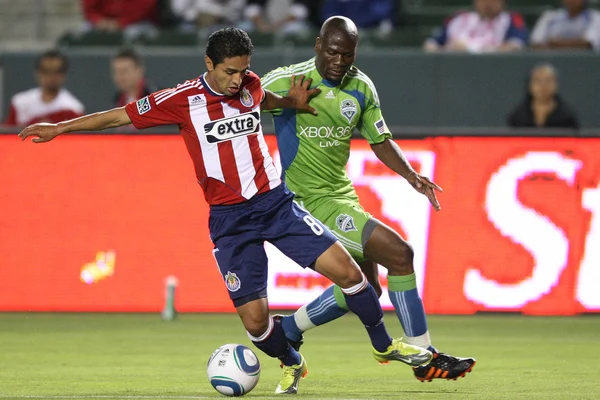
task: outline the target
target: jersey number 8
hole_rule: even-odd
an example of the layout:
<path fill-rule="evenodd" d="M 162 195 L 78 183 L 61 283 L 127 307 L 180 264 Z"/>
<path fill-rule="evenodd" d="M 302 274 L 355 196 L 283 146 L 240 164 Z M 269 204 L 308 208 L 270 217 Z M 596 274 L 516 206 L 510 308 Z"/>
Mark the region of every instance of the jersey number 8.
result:
<path fill-rule="evenodd" d="M 320 223 L 313 218 L 313 217 L 309 215 L 306 215 L 302 218 L 305 222 L 311 229 L 315 234 L 319 236 L 323 234 L 324 230 Z"/>

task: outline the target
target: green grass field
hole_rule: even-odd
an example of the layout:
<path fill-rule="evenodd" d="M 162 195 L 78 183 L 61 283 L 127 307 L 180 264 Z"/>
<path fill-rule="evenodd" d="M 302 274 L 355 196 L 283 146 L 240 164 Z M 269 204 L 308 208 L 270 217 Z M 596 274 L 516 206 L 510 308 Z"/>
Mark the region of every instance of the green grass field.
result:
<path fill-rule="evenodd" d="M 310 373 L 300 386 L 298 397 L 314 399 L 600 399 L 600 316 L 565 318 L 486 315 L 465 317 L 447 316 L 431 316 L 429 322 L 434 344 L 444 351 L 476 357 L 479 362 L 472 373 L 457 381 L 418 382 L 408 367 L 400 363 L 380 366 L 372 358 L 366 334 L 355 316 L 348 316 L 308 333 L 302 350 L 308 362 Z M 233 342 L 251 345 L 235 315 L 183 315 L 175 322 L 162 322 L 158 315 L 98 314 L 0 314 L 0 399 L 201 399 L 222 397 L 207 383 L 205 364 L 211 352 L 221 344 Z M 262 365 L 261 381 L 248 398 L 271 398 L 280 376 L 279 364 L 258 352 Z M 392 314 L 385 316 L 391 332 L 401 332 L 398 324 Z"/>

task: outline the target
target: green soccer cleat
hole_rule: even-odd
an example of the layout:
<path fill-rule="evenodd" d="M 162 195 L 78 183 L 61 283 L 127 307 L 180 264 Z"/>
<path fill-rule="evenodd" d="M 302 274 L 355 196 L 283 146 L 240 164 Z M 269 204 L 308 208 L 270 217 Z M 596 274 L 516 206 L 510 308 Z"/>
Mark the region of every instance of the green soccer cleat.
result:
<path fill-rule="evenodd" d="M 413 367 L 416 367 L 427 364 L 432 360 L 433 354 L 428 350 L 402 342 L 401 339 L 393 339 L 392 343 L 385 352 L 378 352 L 377 350 L 373 349 L 374 358 L 381 364 L 387 364 L 391 361 L 399 361 L 407 364 Z"/>
<path fill-rule="evenodd" d="M 304 357 L 300 354 L 301 360 L 299 365 L 286 366 L 284 365 L 282 366 L 283 370 L 283 376 L 275 391 L 276 394 L 296 394 L 298 390 L 298 385 L 300 379 L 305 377 L 308 373 L 307 365 Z"/>

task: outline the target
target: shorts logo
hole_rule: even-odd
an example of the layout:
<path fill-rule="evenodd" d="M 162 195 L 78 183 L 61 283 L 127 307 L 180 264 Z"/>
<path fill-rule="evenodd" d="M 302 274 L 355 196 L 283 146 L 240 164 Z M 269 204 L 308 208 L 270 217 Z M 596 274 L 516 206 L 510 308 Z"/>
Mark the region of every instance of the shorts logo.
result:
<path fill-rule="evenodd" d="M 227 288 L 230 292 L 234 292 L 240 289 L 241 285 L 241 281 L 240 280 L 235 273 L 228 271 L 224 278 Z"/>
<path fill-rule="evenodd" d="M 355 231 L 359 230 L 355 226 L 354 222 L 353 217 L 350 216 L 346 214 L 340 214 L 336 219 L 336 225 L 338 229 L 344 232 Z"/>
<path fill-rule="evenodd" d="M 240 96 L 240 100 L 242 104 L 246 107 L 251 107 L 255 104 L 253 98 L 247 88 L 244 87 L 241 91 Z"/>
<path fill-rule="evenodd" d="M 136 102 L 138 112 L 139 116 L 151 110 L 151 105 L 148 97 L 144 97 Z"/>
<path fill-rule="evenodd" d="M 341 110 L 341 114 L 347 119 L 349 123 L 351 123 L 354 116 L 356 115 L 357 111 L 357 107 L 354 101 L 350 99 L 346 99 L 342 101 L 340 109 Z"/>

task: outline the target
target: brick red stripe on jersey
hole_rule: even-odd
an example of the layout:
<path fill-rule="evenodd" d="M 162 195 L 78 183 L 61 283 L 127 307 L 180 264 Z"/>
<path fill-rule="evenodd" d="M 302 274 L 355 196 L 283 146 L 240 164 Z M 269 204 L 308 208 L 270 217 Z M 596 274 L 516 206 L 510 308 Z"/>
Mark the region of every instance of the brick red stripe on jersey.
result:
<path fill-rule="evenodd" d="M 222 172 L 224 179 L 224 183 L 238 193 L 242 194 L 242 187 L 238 173 L 238 169 L 236 159 L 233 148 L 232 140 L 217 143 L 218 150 Z M 216 102 L 208 106 L 208 114 L 211 121 L 224 118 L 223 103 L 221 102 Z"/>

